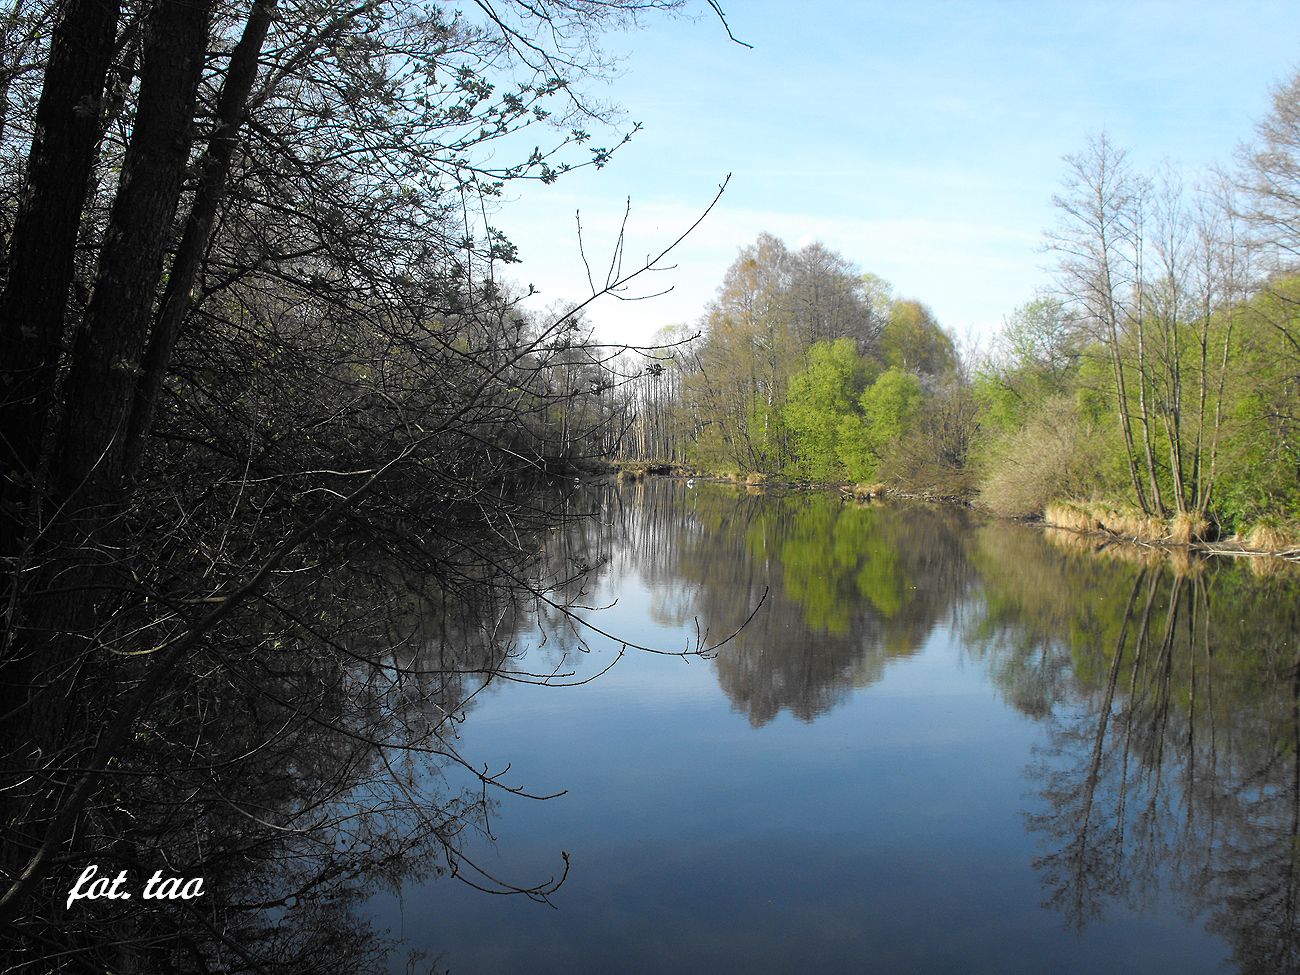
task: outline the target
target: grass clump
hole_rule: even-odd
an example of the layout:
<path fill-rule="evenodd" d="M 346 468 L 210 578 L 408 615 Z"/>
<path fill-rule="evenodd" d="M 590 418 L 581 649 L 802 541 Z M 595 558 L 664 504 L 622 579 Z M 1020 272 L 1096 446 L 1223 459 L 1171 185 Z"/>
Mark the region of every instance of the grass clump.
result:
<path fill-rule="evenodd" d="M 1265 516 L 1255 522 L 1242 538 L 1243 545 L 1251 550 L 1276 554 L 1300 549 L 1300 527 L 1276 516 Z"/>
<path fill-rule="evenodd" d="M 869 500 L 875 498 L 883 497 L 887 491 L 887 485 L 881 482 L 876 482 L 872 483 L 858 483 L 854 485 L 851 491 L 852 496 L 858 500 Z"/>
<path fill-rule="evenodd" d="M 1212 524 L 1201 514 L 1190 512 L 1182 512 L 1175 514 L 1168 522 L 1168 537 L 1173 541 L 1180 544 L 1189 544 L 1193 542 L 1207 540 L 1210 536 Z"/>
<path fill-rule="evenodd" d="M 1043 517 L 1044 522 L 1051 526 L 1085 532 L 1101 531 L 1102 526 L 1091 505 L 1087 503 L 1067 501 L 1056 501 L 1048 504 L 1044 510 Z"/>

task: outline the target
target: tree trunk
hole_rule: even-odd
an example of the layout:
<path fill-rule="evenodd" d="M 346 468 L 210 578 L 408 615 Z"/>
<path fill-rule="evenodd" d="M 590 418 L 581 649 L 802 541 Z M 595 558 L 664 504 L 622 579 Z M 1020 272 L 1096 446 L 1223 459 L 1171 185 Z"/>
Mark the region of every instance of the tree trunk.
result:
<path fill-rule="evenodd" d="M 196 94 L 209 28 L 211 3 L 159 0 L 151 14 L 142 62 L 139 105 L 85 323 L 75 342 L 65 409 L 50 480 L 59 502 L 68 502 L 77 494 L 72 509 L 113 504 L 117 495 L 127 417 L 135 389 L 161 271 L 165 245 L 171 235 L 191 143 Z"/>
<path fill-rule="evenodd" d="M 129 476 L 138 468 L 171 356 L 185 320 L 192 307 L 198 269 L 222 199 L 250 93 L 256 77 L 261 50 L 277 0 L 256 0 L 242 35 L 231 56 L 217 106 L 216 123 L 204 156 L 199 184 L 146 351 L 141 379 L 137 382 L 125 436 L 124 472 Z"/>
<path fill-rule="evenodd" d="M 29 507 L 39 495 L 41 453 L 53 402 L 59 355 L 64 336 L 66 301 L 73 278 L 75 248 L 99 133 L 99 112 L 119 14 L 117 0 L 66 0 L 58 14 L 37 112 L 24 189 L 19 201 L 8 256 L 8 274 L 0 303 L 0 460 L 7 477 L 0 487 L 0 558 L 20 556 L 26 527 L 35 520 Z"/>
<path fill-rule="evenodd" d="M 22 769 L 29 761 L 59 764 L 52 751 L 34 752 L 30 734 L 18 732 L 40 722 L 33 677 L 45 663 L 36 645 L 15 639 L 23 609 L 17 597 L 30 560 L 27 547 L 38 526 L 43 495 L 42 458 L 48 421 L 53 409 L 59 357 L 64 337 L 65 307 L 74 272 L 75 249 L 99 134 L 99 111 L 119 13 L 116 0 L 67 0 L 58 12 L 36 118 L 23 193 L 19 201 L 8 253 L 8 275 L 0 302 L 0 484 L 0 560 L 8 560 L 0 595 L 4 615 L 3 644 L 0 648 L 0 738 L 6 765 Z M 0 818 L 12 828 L 0 859 L 0 868 L 10 875 L 27 854 L 23 848 L 24 799 L 8 788 L 0 796 Z M 4 783 L 9 788 L 22 780 L 21 771 Z"/>
<path fill-rule="evenodd" d="M 8 622 L 0 716 L 10 772 L 16 782 L 26 771 L 38 786 L 46 780 L 43 767 L 77 768 L 95 736 L 86 732 L 85 692 L 106 666 L 92 636 L 97 626 L 96 599 L 113 549 L 104 529 L 120 500 L 113 457 L 136 375 L 134 363 L 142 347 L 188 157 L 192 117 L 208 27 L 209 4 L 162 0 L 151 11 L 136 117 L 86 319 L 75 343 L 58 438 L 51 444 L 47 490 L 57 516 L 40 524 L 38 570 L 12 580 L 14 615 Z M 44 787 L 28 787 L 4 812 L 6 821 L 34 838 L 63 800 L 68 776 L 62 772 Z M 47 294 L 50 331 L 62 334 L 62 292 Z M 67 246 L 71 255 L 77 214 Z M 25 244 L 16 237 L 15 252 Z M 53 361 L 42 366 L 52 374 Z"/>

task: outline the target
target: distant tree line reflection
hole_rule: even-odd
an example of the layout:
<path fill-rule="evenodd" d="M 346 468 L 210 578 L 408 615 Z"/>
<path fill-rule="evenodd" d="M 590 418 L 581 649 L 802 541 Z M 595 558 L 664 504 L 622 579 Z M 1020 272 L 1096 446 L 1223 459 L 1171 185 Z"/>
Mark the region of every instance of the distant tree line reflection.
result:
<path fill-rule="evenodd" d="M 653 481 L 610 489 L 611 573 L 639 572 L 653 585 L 659 622 L 729 632 L 769 588 L 763 611 L 713 661 L 720 687 L 755 727 L 785 712 L 809 722 L 882 677 L 888 664 L 918 652 L 938 629 L 951 628 L 1011 706 L 1048 726 L 1048 743 L 1028 771 L 1038 794 L 1026 822 L 1043 843 L 1036 865 L 1048 904 L 1077 930 L 1103 915 L 1109 903 L 1137 909 L 1167 887 L 1188 914 L 1209 916 L 1208 928 L 1226 938 L 1241 973 L 1300 972 L 1300 588 L 1295 575 L 1144 550 L 1094 552 L 1076 536 L 982 519 L 959 509 L 923 506 L 860 506 L 824 493 L 768 493 L 727 486 Z"/>
<path fill-rule="evenodd" d="M 682 482 L 652 482 L 625 487 L 612 506 L 627 546 L 624 557 L 615 556 L 614 571 L 642 572 L 662 596 L 656 610 L 662 622 L 682 626 L 694 617 L 706 621 L 711 633 L 729 633 L 742 623 L 767 590 L 764 607 L 719 654 L 715 661 L 719 682 L 733 704 L 755 727 L 769 722 L 784 710 L 807 722 L 835 706 L 852 689 L 879 681 L 888 660 L 914 654 L 937 625 L 950 622 L 973 578 L 962 548 L 965 513 L 948 507 L 892 509 L 847 504 L 824 492 L 775 495 L 705 484 L 689 488 Z"/>
<path fill-rule="evenodd" d="M 236 970 L 357 971 L 380 966 L 383 941 L 367 928 L 362 904 L 375 890 L 451 872 L 475 886 L 545 898 L 565 873 L 559 852 L 550 876 L 494 878 L 465 856 L 469 833 L 492 836 L 495 797 L 519 790 L 460 751 L 457 730 L 485 689 L 503 681 L 560 683 L 587 679 L 592 661 L 581 663 L 598 584 L 620 593 L 638 576 L 649 584 L 653 620 L 707 646 L 750 620 L 710 663 L 733 708 L 757 728 L 785 713 L 811 723 L 935 640 L 964 647 L 1012 708 L 1045 725 L 1047 744 L 1035 758 L 1026 827 L 1042 841 L 1036 868 L 1047 904 L 1079 930 L 1113 906 L 1139 907 L 1163 888 L 1226 940 L 1242 973 L 1300 972 L 1300 764 L 1300 659 L 1296 579 L 1143 552 L 1116 558 L 1081 549 L 1078 542 L 945 506 L 862 506 L 825 493 L 788 493 L 654 479 L 521 494 L 512 511 L 510 558 L 491 548 L 501 526 L 431 512 L 442 548 L 433 574 L 413 548 L 417 534 L 340 546 L 347 556 L 287 573 L 274 598 L 237 616 L 158 705 L 113 773 L 111 790 L 86 818 L 76 861 L 145 875 L 164 862 L 171 874 L 208 879 L 202 912 L 181 902 L 145 909 L 137 902 L 94 902 L 71 928 L 56 907 L 68 884 L 62 872 L 41 892 L 51 909 L 29 927 L 29 947 L 107 958 L 114 940 L 120 969 L 193 955 Z"/>

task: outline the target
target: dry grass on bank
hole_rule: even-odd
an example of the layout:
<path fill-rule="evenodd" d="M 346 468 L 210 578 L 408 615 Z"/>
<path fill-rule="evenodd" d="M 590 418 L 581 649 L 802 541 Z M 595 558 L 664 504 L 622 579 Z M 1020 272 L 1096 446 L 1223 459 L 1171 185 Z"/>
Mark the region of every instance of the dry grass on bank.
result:
<path fill-rule="evenodd" d="M 1144 543 L 1184 546 L 1215 541 L 1215 527 L 1205 517 L 1184 513 L 1165 519 L 1145 514 L 1133 506 L 1094 501 L 1060 501 L 1046 505 L 1043 521 L 1053 528 L 1088 534 L 1098 537 L 1100 546 L 1113 545 L 1116 539 L 1126 539 Z M 1300 524 L 1270 515 L 1258 521 L 1245 531 L 1205 549 L 1220 554 L 1247 556 L 1251 571 L 1260 576 L 1272 576 L 1290 565 L 1293 570 L 1300 551 Z M 1175 566 L 1176 571 L 1187 571 Z"/>
<path fill-rule="evenodd" d="M 869 500 L 884 497 L 888 490 L 887 485 L 881 482 L 873 483 L 858 483 L 853 485 L 849 492 L 856 500 Z"/>
<path fill-rule="evenodd" d="M 1202 515 L 1185 512 L 1174 515 L 1169 521 L 1168 525 L 1169 539 L 1177 543 L 1186 545 L 1196 541 L 1204 540 L 1210 537 L 1211 526 L 1208 520 Z"/>
<path fill-rule="evenodd" d="M 1246 548 L 1257 551 L 1275 554 L 1290 552 L 1300 549 L 1300 527 L 1275 517 L 1265 517 L 1253 524 L 1250 529 L 1239 538 L 1240 543 Z"/>
<path fill-rule="evenodd" d="M 1082 532 L 1093 532 L 1101 530 L 1101 525 L 1089 506 L 1081 503 L 1064 501 L 1048 503 L 1043 514 L 1043 520 L 1048 526 Z"/>
<path fill-rule="evenodd" d="M 1185 545 L 1208 538 L 1212 525 L 1203 517 L 1184 513 L 1165 519 L 1145 513 L 1135 506 L 1096 501 L 1064 501 L 1050 503 L 1044 510 L 1043 519 L 1048 525 L 1084 532 L 1103 532 L 1120 537 L 1152 542 L 1166 542 Z"/>

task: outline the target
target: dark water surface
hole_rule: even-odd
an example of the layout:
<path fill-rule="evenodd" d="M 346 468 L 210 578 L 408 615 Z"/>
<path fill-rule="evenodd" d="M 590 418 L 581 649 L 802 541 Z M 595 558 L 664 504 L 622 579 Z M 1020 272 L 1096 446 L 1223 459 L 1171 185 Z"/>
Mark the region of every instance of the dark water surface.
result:
<path fill-rule="evenodd" d="M 391 962 L 401 972 L 412 948 L 451 972 L 1290 972 L 1300 968 L 1300 681 L 1295 578 L 1224 563 L 1198 566 L 1153 556 L 1081 551 L 1080 541 L 941 508 L 843 505 L 834 495 L 766 495 L 727 486 L 659 480 L 582 490 L 573 501 L 599 515 L 554 535 L 553 558 L 591 567 L 587 603 L 614 606 L 585 616 L 624 640 L 671 650 L 731 633 L 768 594 L 743 632 L 711 660 L 627 652 L 608 673 L 580 686 L 546 687 L 496 680 L 474 698 L 458 734 L 461 754 L 535 793 L 567 792 L 547 801 L 498 796 L 489 836 L 463 836 L 464 851 L 495 877 L 526 886 L 561 873 L 566 850 L 573 868 L 549 906 L 518 896 L 489 896 L 444 877 L 372 901 L 375 923 L 407 941 Z M 521 672 L 596 674 L 618 657 L 619 644 L 588 633 L 584 650 L 570 627 L 547 612 L 513 664 Z"/>

